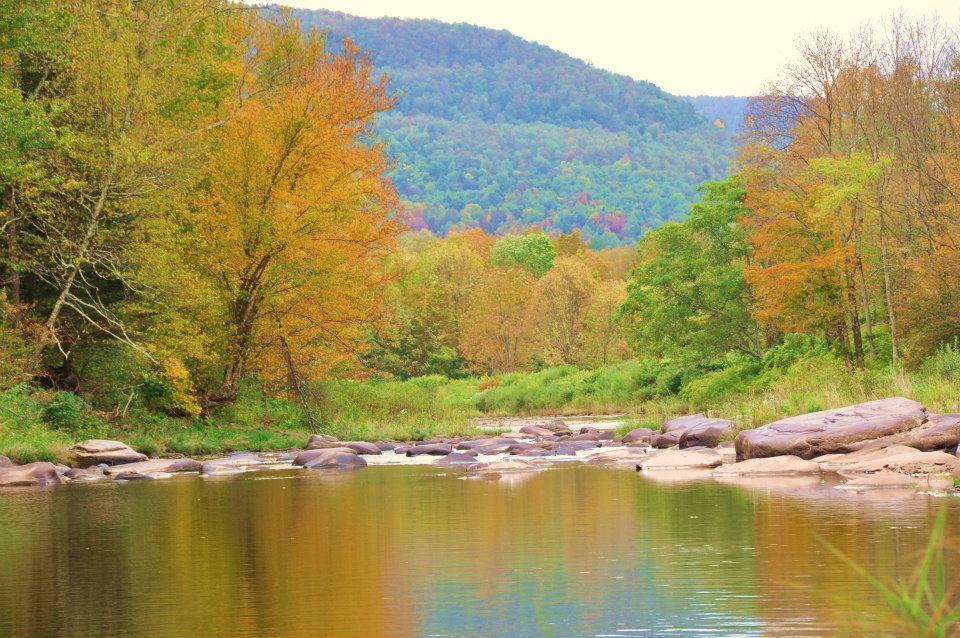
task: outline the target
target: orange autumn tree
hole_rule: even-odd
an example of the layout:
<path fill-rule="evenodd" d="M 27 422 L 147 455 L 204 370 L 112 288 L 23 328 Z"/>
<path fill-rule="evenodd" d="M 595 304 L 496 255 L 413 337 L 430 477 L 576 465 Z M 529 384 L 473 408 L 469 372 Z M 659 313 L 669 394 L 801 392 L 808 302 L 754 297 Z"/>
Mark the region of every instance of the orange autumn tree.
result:
<path fill-rule="evenodd" d="M 757 318 L 779 330 L 823 334 L 839 346 L 849 364 L 863 367 L 865 353 L 880 355 L 877 337 L 888 343 L 890 360 L 915 359 L 960 337 L 960 323 L 952 309 L 960 243 L 960 191 L 957 187 L 960 98 L 960 75 L 955 34 L 949 26 L 933 21 L 894 18 L 881 35 L 867 30 L 848 40 L 820 33 L 801 46 L 799 62 L 787 70 L 776 86 L 753 105 L 742 155 L 750 213 L 744 221 L 756 254 L 746 274 L 757 299 Z"/>
<path fill-rule="evenodd" d="M 194 234 L 186 256 L 213 291 L 221 322 L 222 382 L 204 394 L 207 407 L 235 400 L 242 377 L 251 374 L 288 384 L 290 390 L 300 394 L 300 379 L 320 374 L 355 351 L 364 326 L 377 312 L 380 284 L 377 256 L 392 245 L 399 229 L 391 214 L 398 200 L 386 173 L 391 167 L 381 144 L 370 142 L 375 115 L 393 106 L 384 78 L 375 78 L 368 58 L 347 41 L 342 55 L 327 54 L 322 37 L 312 32 L 301 38 L 296 22 L 282 24 L 264 24 L 252 43 L 256 59 L 241 98 L 222 126 L 215 130 L 211 154 L 205 167 L 202 191 L 186 214 L 185 225 Z"/>
<path fill-rule="evenodd" d="M 874 169 L 864 149 L 870 148 L 869 132 L 879 76 L 872 47 L 846 43 L 831 35 L 816 35 L 800 49 L 800 63 L 787 71 L 782 83 L 756 102 L 747 127 L 748 142 L 742 152 L 747 190 L 747 202 L 752 212 L 744 220 L 755 255 L 745 274 L 757 300 L 755 315 L 760 322 L 782 332 L 820 333 L 839 344 L 849 364 L 864 366 L 864 331 L 860 324 L 865 318 L 867 345 L 874 352 L 870 300 L 864 252 L 868 205 L 864 180 L 855 179 L 862 169 Z"/>

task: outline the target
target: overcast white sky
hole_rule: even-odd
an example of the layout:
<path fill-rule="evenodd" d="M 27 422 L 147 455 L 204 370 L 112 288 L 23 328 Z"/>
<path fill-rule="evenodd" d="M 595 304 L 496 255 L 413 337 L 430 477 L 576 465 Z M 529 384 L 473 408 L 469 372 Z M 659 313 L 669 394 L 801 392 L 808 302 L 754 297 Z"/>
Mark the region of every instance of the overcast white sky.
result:
<path fill-rule="evenodd" d="M 324 8 L 370 17 L 390 16 L 428 18 L 506 29 L 524 38 L 540 42 L 590 62 L 599 67 L 649 81 L 674 94 L 749 95 L 761 90 L 793 51 L 798 36 L 824 27 L 841 32 L 854 31 L 867 20 L 883 18 L 896 11 L 922 15 L 937 14 L 960 26 L 960 0 L 657 0 L 595 0 L 574 2 L 532 0 L 281 0 L 278 3 L 307 8 Z"/>

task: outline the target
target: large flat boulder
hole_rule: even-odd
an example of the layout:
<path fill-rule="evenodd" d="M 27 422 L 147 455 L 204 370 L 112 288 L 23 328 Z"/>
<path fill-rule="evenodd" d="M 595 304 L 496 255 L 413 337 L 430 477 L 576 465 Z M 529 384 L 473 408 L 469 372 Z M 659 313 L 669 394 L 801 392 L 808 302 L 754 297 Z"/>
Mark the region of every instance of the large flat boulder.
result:
<path fill-rule="evenodd" d="M 924 451 L 944 450 L 955 451 L 960 443 L 960 414 L 936 414 L 928 415 L 927 422 L 914 429 L 864 443 L 864 447 L 885 447 L 895 444 L 900 444 Z"/>
<path fill-rule="evenodd" d="M 706 419 L 701 422 L 686 428 L 681 435 L 678 442 L 679 448 L 684 449 L 692 447 L 716 447 L 725 439 L 732 436 L 735 430 L 735 424 L 731 421 L 723 419 Z"/>
<path fill-rule="evenodd" d="M 0 487 L 44 487 L 64 483 L 54 464 L 47 462 L 36 462 L 30 464 L 0 468 Z"/>
<path fill-rule="evenodd" d="M 786 418 L 755 429 L 741 431 L 735 438 L 737 458 L 743 460 L 754 458 L 788 455 L 794 455 L 807 460 L 825 454 L 852 451 L 861 447 L 864 442 L 909 431 L 923 424 L 927 419 L 926 409 L 915 401 L 900 397 L 894 397 L 831 410 L 823 411 Z"/>
<path fill-rule="evenodd" d="M 75 464 L 81 467 L 87 467 L 102 464 L 113 465 L 146 461 L 148 457 L 134 450 L 122 442 L 111 440 L 92 439 L 75 444 L 70 449 Z"/>
<path fill-rule="evenodd" d="M 687 449 L 683 450 L 673 449 L 664 450 L 646 457 L 637 467 L 642 470 L 649 471 L 700 469 L 710 469 L 722 464 L 722 456 L 713 449 L 700 448 L 698 449 Z"/>
<path fill-rule="evenodd" d="M 820 474 L 821 470 L 820 465 L 813 461 L 805 460 L 795 456 L 780 456 L 774 457 L 748 459 L 744 461 L 722 465 L 713 470 L 713 475 L 717 477 L 726 476 L 770 476 L 793 475 Z"/>

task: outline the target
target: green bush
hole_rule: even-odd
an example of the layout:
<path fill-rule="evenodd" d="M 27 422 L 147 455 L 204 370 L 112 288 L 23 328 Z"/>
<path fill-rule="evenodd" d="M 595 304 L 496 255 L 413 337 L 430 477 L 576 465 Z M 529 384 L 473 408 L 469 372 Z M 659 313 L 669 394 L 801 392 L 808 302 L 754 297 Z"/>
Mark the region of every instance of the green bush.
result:
<path fill-rule="evenodd" d="M 52 428 L 65 432 L 78 434 L 89 433 L 100 428 L 103 422 L 84 399 L 77 395 L 69 392 L 56 392 L 42 409 L 41 418 L 44 423 Z"/>

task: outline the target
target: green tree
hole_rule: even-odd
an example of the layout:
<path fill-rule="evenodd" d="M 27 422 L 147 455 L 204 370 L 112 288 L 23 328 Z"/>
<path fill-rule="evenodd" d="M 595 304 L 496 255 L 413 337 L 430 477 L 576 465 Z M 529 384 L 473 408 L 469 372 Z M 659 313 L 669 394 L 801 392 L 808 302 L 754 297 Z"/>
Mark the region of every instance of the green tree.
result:
<path fill-rule="evenodd" d="M 556 249 L 548 236 L 541 232 L 535 232 L 522 235 L 508 235 L 499 240 L 492 249 L 491 257 L 494 264 L 502 266 L 518 265 L 539 278 L 549 271 L 553 266 L 556 259 Z"/>
<path fill-rule="evenodd" d="M 706 183 L 701 188 L 701 199 L 692 208 L 688 219 L 679 223 L 670 223 L 648 234 L 638 247 L 640 262 L 630 275 L 627 300 L 621 308 L 621 317 L 626 323 L 630 342 L 635 351 L 687 358 L 715 356 L 734 349 L 758 358 L 762 353 L 762 334 L 750 315 L 750 293 L 743 276 L 744 265 L 749 256 L 749 248 L 738 220 L 747 210 L 743 202 L 744 190 L 738 178 L 734 176 L 723 181 Z"/>

